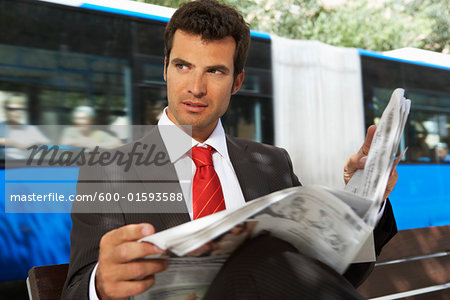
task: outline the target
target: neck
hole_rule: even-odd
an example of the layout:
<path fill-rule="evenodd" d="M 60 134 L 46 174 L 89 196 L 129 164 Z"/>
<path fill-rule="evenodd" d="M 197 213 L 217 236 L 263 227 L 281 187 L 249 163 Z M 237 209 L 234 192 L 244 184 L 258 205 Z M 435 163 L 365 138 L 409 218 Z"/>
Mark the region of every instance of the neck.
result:
<path fill-rule="evenodd" d="M 186 124 L 185 127 L 179 123 L 177 119 L 173 115 L 168 107 L 166 115 L 170 121 L 178 127 L 180 128 L 198 142 L 202 143 L 204 142 L 208 139 L 215 129 L 219 122 L 219 118 L 212 124 L 210 124 L 205 127 L 195 127 L 194 125 Z M 191 127 L 191 130 L 187 129 Z"/>
<path fill-rule="evenodd" d="M 192 135 L 191 133 L 192 138 L 201 143 L 205 142 L 209 137 L 212 133 L 215 127 L 214 126 L 213 130 L 209 129 L 202 129 L 192 128 Z"/>

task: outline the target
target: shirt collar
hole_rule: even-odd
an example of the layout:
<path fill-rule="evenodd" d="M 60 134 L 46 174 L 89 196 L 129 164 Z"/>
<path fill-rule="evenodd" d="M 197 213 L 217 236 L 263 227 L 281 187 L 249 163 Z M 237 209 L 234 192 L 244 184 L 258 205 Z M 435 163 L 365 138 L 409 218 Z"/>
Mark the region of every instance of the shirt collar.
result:
<path fill-rule="evenodd" d="M 189 152 L 192 147 L 199 146 L 209 145 L 215 149 L 223 158 L 229 159 L 228 151 L 226 141 L 226 136 L 220 118 L 215 128 L 207 140 L 203 143 L 198 142 L 174 124 L 167 116 L 167 107 L 166 107 L 158 123 L 158 127 L 172 163 L 174 163 L 184 155 Z"/>
<path fill-rule="evenodd" d="M 193 142 L 193 146 L 201 146 L 208 145 L 212 147 L 224 158 L 228 160 L 229 160 L 228 151 L 226 141 L 226 137 L 220 118 L 215 128 L 211 134 L 208 138 L 204 143 L 200 143 L 192 138 Z"/>

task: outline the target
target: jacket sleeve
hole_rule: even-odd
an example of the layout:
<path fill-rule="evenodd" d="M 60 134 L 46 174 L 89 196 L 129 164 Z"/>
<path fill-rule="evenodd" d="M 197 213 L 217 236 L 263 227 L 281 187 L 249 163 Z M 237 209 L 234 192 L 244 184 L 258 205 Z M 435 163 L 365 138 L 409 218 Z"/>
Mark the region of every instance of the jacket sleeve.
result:
<path fill-rule="evenodd" d="M 99 244 L 102 237 L 106 232 L 124 225 L 124 221 L 123 214 L 115 212 L 109 212 L 101 213 L 101 208 L 91 206 L 99 204 L 83 202 L 74 202 L 71 215 L 72 219 L 71 244 L 70 261 L 68 273 L 62 295 L 62 299 L 89 299 L 89 286 L 90 276 L 94 267 L 98 260 Z M 108 183 L 91 183 L 88 179 L 97 178 L 107 178 L 101 169 L 89 167 L 81 167 L 77 185 L 77 195 L 92 195 L 97 192 L 107 191 L 111 188 Z M 108 211 L 111 211 L 112 203 L 109 202 Z M 89 210 L 95 211 L 95 213 L 89 213 Z"/>
<path fill-rule="evenodd" d="M 374 230 L 374 237 L 375 251 L 377 258 L 381 253 L 382 249 L 392 238 L 397 232 L 397 227 L 392 208 L 389 199 L 387 199 L 383 215 Z M 357 287 L 365 281 L 372 271 L 374 267 L 375 262 L 369 262 L 367 263 L 357 263 L 351 264 L 344 274 L 344 276 L 353 286 Z M 295 174 L 294 174 L 291 160 L 286 150 L 282 149 L 289 166 L 289 171 L 291 175 L 293 186 L 300 186 L 301 184 Z"/>
<path fill-rule="evenodd" d="M 374 237 L 375 251 L 377 258 L 381 253 L 382 249 L 392 238 L 397 232 L 397 228 L 396 223 L 391 205 L 389 199 L 386 199 L 386 204 L 384 212 L 382 217 L 377 225 L 374 229 Z M 356 287 L 360 285 L 365 281 L 372 271 L 374 267 L 375 262 L 370 262 L 366 263 L 355 263 L 349 266 L 349 267 L 344 274 L 345 278 Z"/>

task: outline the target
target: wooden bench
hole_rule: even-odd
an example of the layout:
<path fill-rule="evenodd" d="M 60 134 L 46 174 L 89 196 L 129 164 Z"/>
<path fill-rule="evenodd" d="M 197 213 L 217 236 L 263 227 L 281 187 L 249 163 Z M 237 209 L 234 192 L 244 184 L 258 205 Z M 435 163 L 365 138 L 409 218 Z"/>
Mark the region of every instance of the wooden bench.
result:
<path fill-rule="evenodd" d="M 30 300 L 60 300 L 63 288 L 66 278 L 68 270 L 68 264 L 63 264 L 59 265 L 54 265 L 34 267 L 29 270 L 28 275 L 27 282 L 28 292 Z"/>
<path fill-rule="evenodd" d="M 370 299 L 384 300 L 393 299 L 438 300 L 450 300 L 450 226 L 439 226 L 399 231 L 395 237 L 384 247 L 382 252 L 376 263 L 374 270 L 368 278 L 358 289 L 361 294 Z"/>

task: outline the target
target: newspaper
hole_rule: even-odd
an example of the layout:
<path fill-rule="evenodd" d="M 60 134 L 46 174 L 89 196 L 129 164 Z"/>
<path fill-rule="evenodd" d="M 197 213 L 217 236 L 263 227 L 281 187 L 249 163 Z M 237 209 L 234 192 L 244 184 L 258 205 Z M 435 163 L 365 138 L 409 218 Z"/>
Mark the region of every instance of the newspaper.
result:
<path fill-rule="evenodd" d="M 371 237 L 386 185 L 394 163 L 394 159 L 410 107 L 410 101 L 403 97 L 405 91 L 396 88 L 381 118 L 370 149 L 364 170 L 356 173 L 345 190 L 338 190 L 320 186 L 310 186 L 294 187 L 275 192 L 247 203 L 241 208 L 224 211 L 168 229 L 141 239 L 142 242 L 150 242 L 167 251 L 161 255 L 145 257 L 148 259 L 163 258 L 168 259 L 169 267 L 167 271 L 156 274 L 155 285 L 144 293 L 134 297 L 139 300 L 160 299 L 170 300 L 181 299 L 199 299 L 204 295 L 210 283 L 230 254 L 248 239 L 263 234 L 270 234 L 290 243 L 304 254 L 323 262 L 342 274 L 351 263 L 355 262 L 362 251 L 374 256 L 374 251 Z"/>
<path fill-rule="evenodd" d="M 335 194 L 327 188 L 319 186 L 307 186 L 303 187 L 295 187 L 279 191 L 250 202 L 242 208 L 232 211 L 225 211 L 175 227 L 147 237 L 141 240 L 153 243 L 164 249 L 170 249 L 165 254 L 146 257 L 147 259 L 166 258 L 169 262 L 168 271 L 156 274 L 155 285 L 143 294 L 135 297 L 135 299 L 197 299 L 203 296 L 211 282 L 229 255 L 248 239 L 261 234 L 271 234 L 290 243 L 305 254 L 327 263 L 340 273 L 344 272 L 361 246 L 360 241 L 366 239 L 373 229 L 364 222 L 362 217 L 370 207 L 370 201 L 342 191 Z"/>
<path fill-rule="evenodd" d="M 380 207 L 389 177 L 394 164 L 394 160 L 406 122 L 410 110 L 411 100 L 404 98 L 404 89 L 395 89 L 389 102 L 383 113 L 374 136 L 366 162 L 364 169 L 357 171 L 344 189 L 355 194 L 372 200 L 374 209 Z M 370 225 L 374 226 L 376 222 L 377 209 L 369 210 L 365 218 Z"/>

